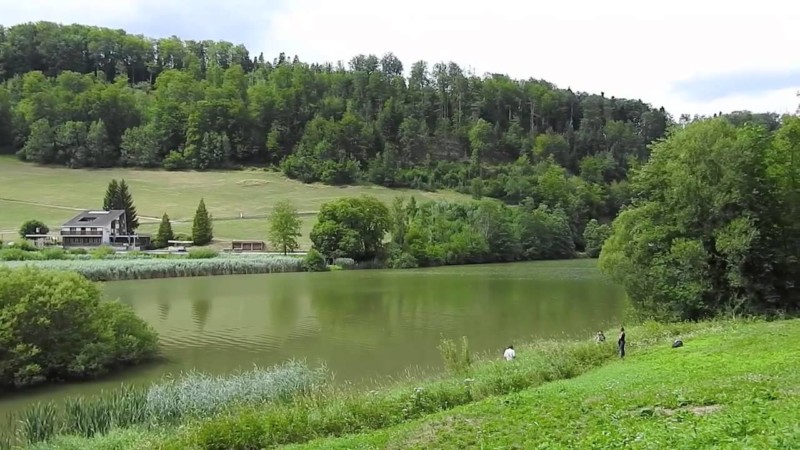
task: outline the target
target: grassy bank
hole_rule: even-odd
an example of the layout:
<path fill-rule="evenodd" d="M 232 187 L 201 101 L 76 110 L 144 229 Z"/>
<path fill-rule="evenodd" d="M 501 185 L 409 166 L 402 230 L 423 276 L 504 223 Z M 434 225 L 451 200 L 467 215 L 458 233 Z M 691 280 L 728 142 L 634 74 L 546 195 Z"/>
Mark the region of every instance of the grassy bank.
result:
<path fill-rule="evenodd" d="M 51 439 L 58 435 L 71 435 L 77 437 L 89 437 L 106 434 L 112 430 L 139 427 L 143 429 L 152 429 L 176 426 L 187 421 L 213 417 L 228 409 L 256 404 L 261 405 L 285 402 L 296 396 L 309 392 L 318 384 L 323 383 L 327 375 L 323 369 L 314 370 L 299 362 L 291 362 L 269 369 L 255 369 L 225 377 L 214 377 L 200 373 L 191 373 L 177 379 L 168 379 L 147 388 L 126 387 L 90 398 L 77 398 L 61 403 L 40 403 L 24 411 L 17 417 L 10 418 L 11 426 L 7 427 L 5 435 L 0 435 L 0 448 L 10 448 L 14 445 L 34 444 Z"/>
<path fill-rule="evenodd" d="M 637 344 L 639 329 L 629 335 L 633 343 L 628 357 L 571 380 L 549 383 L 538 388 L 486 400 L 397 427 L 340 439 L 324 439 L 290 448 L 297 449 L 387 449 L 538 448 L 713 448 L 800 449 L 800 375 L 797 352 L 800 339 L 800 320 L 740 325 L 723 323 L 697 329 L 691 334 L 681 334 L 686 346 L 674 350 L 663 341 L 657 346 Z"/>
<path fill-rule="evenodd" d="M 739 433 L 745 433 L 757 448 L 778 448 L 798 437 L 788 424 L 799 415 L 787 409 L 797 398 L 800 381 L 794 373 L 790 355 L 800 335 L 800 320 L 769 323 L 724 322 L 668 325 L 649 324 L 629 329 L 629 357 L 618 363 L 613 342 L 598 345 L 592 342 L 543 342 L 519 347 L 517 361 L 482 360 L 469 365 L 452 348 L 447 352 L 453 371 L 428 381 L 412 380 L 368 392 L 327 386 L 282 404 L 244 406 L 176 428 L 127 428 L 91 439 L 64 437 L 36 448 L 87 449 L 223 449 L 266 448 L 289 444 L 304 444 L 312 448 L 470 448 L 474 447 L 527 448 L 543 443 L 556 448 L 592 448 L 592 442 L 603 442 L 602 449 L 619 447 L 623 441 L 638 448 L 661 448 L 662 439 L 684 439 L 683 444 Z M 678 350 L 668 346 L 678 336 L 687 344 Z M 774 437 L 758 434 L 770 427 L 778 432 Z M 672 428 L 686 431 L 685 435 L 675 437 Z M 772 413 L 779 415 L 772 423 L 766 418 Z M 704 428 L 696 436 L 693 427 Z M 698 410 L 713 414 L 697 415 Z"/>
<path fill-rule="evenodd" d="M 28 265 L 44 269 L 74 271 L 93 281 L 113 281 L 143 279 L 203 276 L 297 272 L 302 271 L 302 258 L 290 256 L 261 256 L 251 255 L 249 256 L 223 256 L 201 259 L 189 259 L 185 257 L 157 258 L 141 257 L 80 260 L 11 261 L 0 263 L 12 267 Z"/>
<path fill-rule="evenodd" d="M 192 172 L 168 172 L 160 170 L 110 169 L 70 169 L 62 167 L 44 167 L 20 162 L 14 157 L 0 155 L 0 239 L 11 240 L 18 238 L 16 232 L 24 221 L 34 218 L 42 220 L 53 230 L 80 211 L 100 207 L 109 180 L 124 178 L 130 187 L 140 219 L 140 233 L 155 233 L 162 214 L 167 212 L 174 223 L 174 232 L 185 233 L 190 230 L 193 215 L 199 201 L 203 197 L 209 211 L 214 216 L 214 233 L 217 241 L 228 241 L 234 239 L 255 239 L 266 240 L 268 227 L 267 217 L 276 202 L 285 199 L 291 199 L 300 212 L 303 222 L 302 236 L 300 242 L 302 248 L 310 248 L 308 235 L 316 219 L 316 213 L 322 203 L 338 198 L 366 194 L 372 195 L 387 203 L 400 194 L 414 195 L 418 200 L 431 199 L 468 199 L 468 196 L 452 192 L 427 192 L 416 190 L 395 190 L 374 186 L 335 187 L 316 184 L 306 184 L 288 179 L 280 173 L 260 170 Z"/>

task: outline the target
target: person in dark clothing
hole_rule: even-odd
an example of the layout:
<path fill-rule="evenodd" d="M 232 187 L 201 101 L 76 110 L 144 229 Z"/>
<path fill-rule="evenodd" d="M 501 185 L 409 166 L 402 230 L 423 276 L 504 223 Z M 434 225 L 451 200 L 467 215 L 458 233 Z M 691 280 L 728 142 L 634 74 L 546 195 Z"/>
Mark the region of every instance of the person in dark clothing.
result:
<path fill-rule="evenodd" d="M 622 327 L 619 335 L 618 342 L 618 346 L 620 358 L 624 358 L 625 354 L 625 342 L 626 344 L 625 337 L 626 339 L 624 327 Z"/>

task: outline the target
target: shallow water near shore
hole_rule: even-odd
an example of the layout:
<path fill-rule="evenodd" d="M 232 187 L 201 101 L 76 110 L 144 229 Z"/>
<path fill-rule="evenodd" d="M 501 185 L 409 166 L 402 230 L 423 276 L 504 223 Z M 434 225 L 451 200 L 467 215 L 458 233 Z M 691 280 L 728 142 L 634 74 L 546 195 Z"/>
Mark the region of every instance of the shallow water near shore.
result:
<path fill-rule="evenodd" d="M 159 332 L 164 360 L 141 367 L 128 369 L 99 381 L 46 387 L 0 398 L 0 418 L 38 401 L 58 400 L 73 395 L 91 395 L 117 387 L 122 383 L 146 385 L 165 376 L 193 370 L 222 374 L 281 363 L 289 359 L 305 359 L 312 367 L 323 362 L 336 374 L 336 381 L 367 382 L 381 377 L 400 376 L 410 367 L 437 368 L 442 364 L 437 348 L 440 338 L 467 336 L 473 351 L 501 353 L 507 344 L 522 340 L 590 337 L 599 329 L 618 325 L 625 303 L 623 290 L 600 275 L 594 259 L 462 266 L 409 270 L 372 270 L 143 280 L 105 283 L 106 297 L 127 303 Z"/>

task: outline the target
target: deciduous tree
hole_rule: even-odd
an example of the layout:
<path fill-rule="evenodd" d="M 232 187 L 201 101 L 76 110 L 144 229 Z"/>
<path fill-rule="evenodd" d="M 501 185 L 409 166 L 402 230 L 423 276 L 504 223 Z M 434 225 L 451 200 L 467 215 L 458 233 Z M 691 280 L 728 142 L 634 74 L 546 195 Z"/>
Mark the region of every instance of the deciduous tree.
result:
<path fill-rule="evenodd" d="M 290 252 L 297 250 L 298 246 L 297 238 L 301 236 L 300 230 L 301 224 L 297 209 L 294 206 L 289 200 L 283 200 L 276 203 L 270 216 L 269 235 L 269 239 L 272 245 L 280 250 L 285 255 Z"/>

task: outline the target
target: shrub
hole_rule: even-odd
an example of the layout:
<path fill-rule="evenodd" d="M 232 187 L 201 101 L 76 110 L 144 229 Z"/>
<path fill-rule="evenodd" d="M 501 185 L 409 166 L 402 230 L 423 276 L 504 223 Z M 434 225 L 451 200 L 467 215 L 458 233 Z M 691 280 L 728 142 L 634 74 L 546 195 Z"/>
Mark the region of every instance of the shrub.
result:
<path fill-rule="evenodd" d="M 5 248 L 0 251 L 0 260 L 5 261 L 25 261 L 36 260 L 41 259 L 41 255 L 36 252 L 25 251 L 19 248 Z"/>
<path fill-rule="evenodd" d="M 65 250 L 61 248 L 57 247 L 50 247 L 46 248 L 40 252 L 42 259 L 47 260 L 58 260 L 69 259 L 69 256 Z"/>
<path fill-rule="evenodd" d="M 350 258 L 335 258 L 333 261 L 333 265 L 337 266 L 343 269 L 352 269 L 356 267 L 356 263 L 354 259 Z"/>
<path fill-rule="evenodd" d="M 49 233 L 49 229 L 45 223 L 35 219 L 24 222 L 20 228 L 19 233 L 20 237 L 24 239 L 26 235 L 35 234 L 45 234 Z"/>
<path fill-rule="evenodd" d="M 116 253 L 114 249 L 109 246 L 104 245 L 96 248 L 92 249 L 90 253 L 93 259 L 103 259 L 107 257 Z"/>
<path fill-rule="evenodd" d="M 5 324 L 0 330 L 0 351 L 0 390 L 42 383 L 48 381 L 94 377 L 105 373 L 117 365 L 137 363 L 154 355 L 157 345 L 155 332 L 144 322 L 135 316 L 129 307 L 117 302 L 100 302 L 101 291 L 99 287 L 76 273 L 48 271 L 33 268 L 11 269 L 0 266 L 0 323 Z M 46 327 L 47 332 L 42 334 L 42 327 Z"/>
<path fill-rule="evenodd" d="M 174 236 L 174 240 L 181 241 L 192 241 L 192 237 L 190 234 L 184 233 L 175 233 Z"/>
<path fill-rule="evenodd" d="M 207 259 L 214 258 L 218 256 L 218 251 L 211 248 L 191 248 L 188 253 L 188 259 Z"/>
<path fill-rule="evenodd" d="M 306 255 L 303 260 L 303 266 L 304 270 L 311 272 L 318 272 L 326 270 L 326 264 L 325 259 L 317 250 L 312 248 Z"/>
<path fill-rule="evenodd" d="M 72 248 L 67 250 L 67 252 L 71 255 L 87 255 L 88 251 L 86 249 L 82 248 Z"/>
<path fill-rule="evenodd" d="M 7 244 L 9 248 L 14 248 L 25 251 L 32 252 L 36 251 L 39 249 L 33 245 L 29 240 L 22 239 L 15 242 Z"/>

